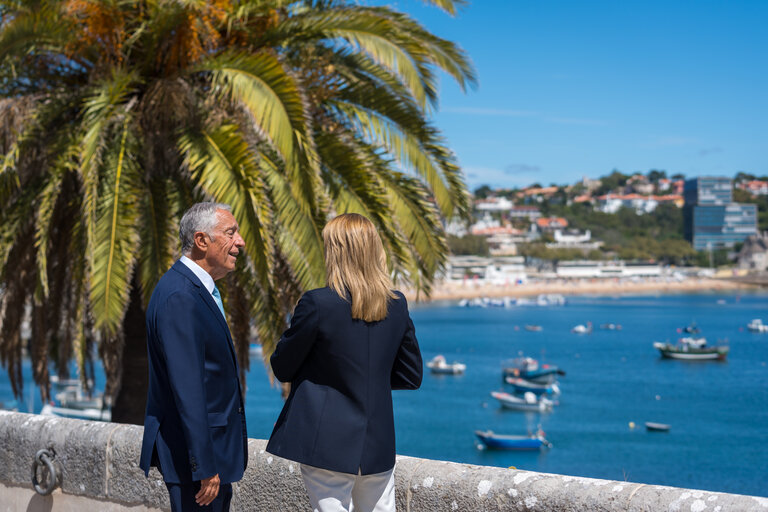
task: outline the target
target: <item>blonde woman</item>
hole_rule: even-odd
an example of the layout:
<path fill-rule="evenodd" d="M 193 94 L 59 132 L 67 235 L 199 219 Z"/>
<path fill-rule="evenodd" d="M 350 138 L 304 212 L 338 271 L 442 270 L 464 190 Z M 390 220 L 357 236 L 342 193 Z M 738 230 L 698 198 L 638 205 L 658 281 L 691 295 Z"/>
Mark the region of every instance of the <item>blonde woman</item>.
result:
<path fill-rule="evenodd" d="M 291 383 L 291 392 L 276 423 L 267 447 L 267 452 L 299 463 L 313 510 L 317 512 L 368 511 L 395 511 L 394 473 L 395 457 L 395 437 L 391 389 L 418 389 L 422 379 L 422 359 L 404 295 L 391 289 L 383 246 L 375 227 L 367 218 L 357 214 L 342 214 L 330 221 L 323 230 L 327 287 L 306 292 L 296 306 L 289 329 L 284 332 L 271 359 L 272 370 L 279 381 Z"/>

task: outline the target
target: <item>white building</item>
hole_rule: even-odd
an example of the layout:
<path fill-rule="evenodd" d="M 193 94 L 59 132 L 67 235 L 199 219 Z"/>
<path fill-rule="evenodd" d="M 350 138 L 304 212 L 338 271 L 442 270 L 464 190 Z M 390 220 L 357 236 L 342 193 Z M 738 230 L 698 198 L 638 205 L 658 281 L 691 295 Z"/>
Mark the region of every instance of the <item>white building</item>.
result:
<path fill-rule="evenodd" d="M 555 242 L 546 244 L 546 247 L 552 249 L 573 249 L 590 250 L 597 249 L 602 245 L 602 241 L 591 241 L 591 231 L 587 229 L 584 233 L 580 233 L 577 231 L 565 232 L 562 230 L 555 230 L 553 234 Z"/>
<path fill-rule="evenodd" d="M 637 194 L 628 194 L 624 195 L 614 194 L 608 194 L 603 196 L 598 196 L 596 204 L 596 208 L 604 213 L 613 214 L 617 213 L 622 207 L 630 208 L 635 210 L 637 214 L 649 213 L 656 209 L 659 203 L 656 197 L 652 196 L 644 196 Z"/>
<path fill-rule="evenodd" d="M 480 211 L 510 211 L 514 206 L 512 201 L 504 197 L 489 197 L 485 199 L 480 199 L 475 201 L 475 208 Z"/>
<path fill-rule="evenodd" d="M 448 281 L 459 282 L 464 282 L 468 280 L 480 284 L 509 285 L 527 282 L 527 276 L 525 271 L 524 258 L 516 256 L 510 257 L 494 257 L 490 258 L 475 256 L 450 256 L 446 276 Z"/>
<path fill-rule="evenodd" d="M 563 278 L 609 278 L 656 277 L 661 276 L 662 267 L 656 263 L 632 263 L 621 261 L 599 261 L 579 260 L 577 261 L 565 261 L 557 263 L 556 276 Z"/>

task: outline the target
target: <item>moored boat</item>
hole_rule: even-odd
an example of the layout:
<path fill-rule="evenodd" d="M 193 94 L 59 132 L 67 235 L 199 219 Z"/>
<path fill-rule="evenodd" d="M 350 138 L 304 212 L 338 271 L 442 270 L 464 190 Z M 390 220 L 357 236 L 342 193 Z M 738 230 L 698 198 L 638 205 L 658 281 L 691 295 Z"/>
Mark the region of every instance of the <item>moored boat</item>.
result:
<path fill-rule="evenodd" d="M 504 362 L 502 372 L 503 380 L 510 376 L 522 378 L 528 381 L 535 382 L 541 384 L 553 384 L 556 380 L 558 375 L 564 376 L 565 372 L 556 366 L 548 364 L 540 365 L 538 361 L 530 357 L 519 357 Z"/>
<path fill-rule="evenodd" d="M 84 392 L 81 381 L 74 379 L 60 379 L 56 376 L 51 376 L 51 383 L 57 391 L 53 394 L 59 404 L 52 402 L 44 405 L 40 413 L 42 415 L 70 418 L 111 422 L 111 408 L 104 400 L 103 395 L 99 394 L 92 396 Z M 89 381 L 89 387 L 92 387 L 93 383 Z"/>
<path fill-rule="evenodd" d="M 528 392 L 522 397 L 503 392 L 499 392 L 493 391 L 490 395 L 498 400 L 502 406 L 508 409 L 520 411 L 543 412 L 552 410 L 554 403 L 553 401 L 543 397 L 537 397 L 534 393 Z"/>
<path fill-rule="evenodd" d="M 437 355 L 425 365 L 435 374 L 458 374 L 463 373 L 466 369 L 466 365 L 462 363 L 456 362 L 449 364 L 446 361 L 445 357 L 441 355 Z"/>
<path fill-rule="evenodd" d="M 668 432 L 670 429 L 670 425 L 661 423 L 649 422 L 645 422 L 646 430 L 654 432 Z"/>
<path fill-rule="evenodd" d="M 680 343 L 674 345 L 669 343 L 654 342 L 653 346 L 660 351 L 662 357 L 667 358 L 683 360 L 725 360 L 729 351 L 729 345 L 708 346 L 704 345 L 695 345 L 684 342 L 682 338 Z"/>
<path fill-rule="evenodd" d="M 535 332 L 539 332 L 543 330 L 543 327 L 540 325 L 536 325 L 528 324 L 524 326 L 525 330 Z"/>
<path fill-rule="evenodd" d="M 505 380 L 506 383 L 512 386 L 517 393 L 531 392 L 538 395 L 544 394 L 553 395 L 560 395 L 560 390 L 557 383 L 543 384 L 529 381 L 518 377 L 508 376 Z"/>
<path fill-rule="evenodd" d="M 544 433 L 540 430 L 534 435 L 505 435 L 497 434 L 492 431 L 481 431 L 477 430 L 475 434 L 485 447 L 492 449 L 527 450 L 536 450 L 544 447 L 551 448 L 551 443 L 544 438 Z"/>
<path fill-rule="evenodd" d="M 768 332 L 768 324 L 763 323 L 761 319 L 753 319 L 747 326 L 748 330 L 752 332 L 763 333 Z"/>

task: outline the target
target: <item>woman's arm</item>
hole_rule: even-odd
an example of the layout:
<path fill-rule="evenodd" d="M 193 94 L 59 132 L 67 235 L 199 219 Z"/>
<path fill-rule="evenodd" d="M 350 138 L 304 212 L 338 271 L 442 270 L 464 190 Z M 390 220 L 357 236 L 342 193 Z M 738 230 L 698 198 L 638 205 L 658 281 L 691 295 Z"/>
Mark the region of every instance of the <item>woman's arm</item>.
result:
<path fill-rule="evenodd" d="M 295 376 L 311 349 L 315 341 L 317 329 L 317 309 L 310 295 L 304 294 L 299 301 L 292 316 L 290 326 L 282 335 L 270 360 L 274 375 L 280 382 L 290 382 L 294 380 Z"/>
<path fill-rule="evenodd" d="M 409 315 L 405 297 L 397 291 L 400 298 L 404 303 L 405 315 L 407 322 L 406 328 L 394 363 L 391 375 L 391 387 L 393 390 L 404 389 L 418 389 L 421 385 L 423 374 L 423 363 L 418 343 L 415 334 L 415 327 Z"/>

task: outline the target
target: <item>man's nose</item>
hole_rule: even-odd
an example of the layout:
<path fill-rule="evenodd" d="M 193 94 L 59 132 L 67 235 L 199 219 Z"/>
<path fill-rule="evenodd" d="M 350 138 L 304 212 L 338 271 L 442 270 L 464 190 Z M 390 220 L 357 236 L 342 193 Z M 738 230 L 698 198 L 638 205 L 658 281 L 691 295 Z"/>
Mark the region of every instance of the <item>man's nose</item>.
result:
<path fill-rule="evenodd" d="M 236 235 L 235 245 L 239 248 L 244 248 L 245 244 L 245 243 L 242 237 L 238 232 Z"/>

